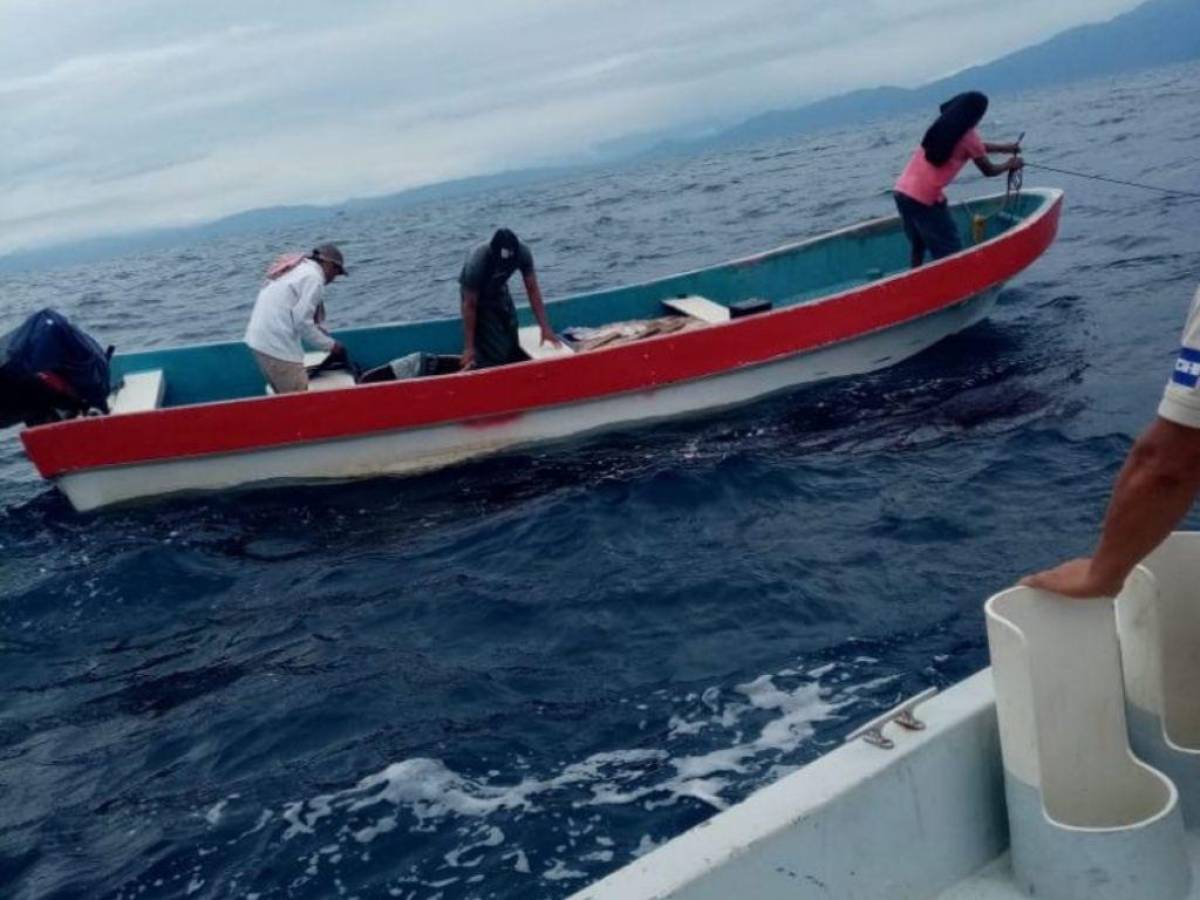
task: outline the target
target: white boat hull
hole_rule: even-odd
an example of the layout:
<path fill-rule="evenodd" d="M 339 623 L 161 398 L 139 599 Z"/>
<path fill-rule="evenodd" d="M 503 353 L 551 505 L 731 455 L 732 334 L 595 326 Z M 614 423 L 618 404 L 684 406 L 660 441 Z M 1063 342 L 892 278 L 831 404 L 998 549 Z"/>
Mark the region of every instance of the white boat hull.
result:
<path fill-rule="evenodd" d="M 801 385 L 874 371 L 901 361 L 985 318 L 993 307 L 1000 285 L 958 303 L 907 323 L 833 345 L 708 377 L 579 403 L 535 409 L 501 421 L 457 423 L 291 445 L 262 450 L 91 469 L 60 475 L 56 483 L 77 510 L 84 511 L 123 501 L 186 491 L 219 490 L 284 482 L 311 482 L 418 473 L 451 465 L 478 456 L 629 425 L 731 407 Z"/>

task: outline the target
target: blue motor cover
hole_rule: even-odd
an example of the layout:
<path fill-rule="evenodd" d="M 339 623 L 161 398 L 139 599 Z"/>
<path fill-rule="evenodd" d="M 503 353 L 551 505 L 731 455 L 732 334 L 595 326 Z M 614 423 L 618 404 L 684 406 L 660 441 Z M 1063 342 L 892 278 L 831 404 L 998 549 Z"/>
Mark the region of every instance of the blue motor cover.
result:
<path fill-rule="evenodd" d="M 110 392 L 110 348 L 107 352 L 91 337 L 71 324 L 65 316 L 48 308 L 29 316 L 19 327 L 0 338 L 0 428 L 22 421 L 33 425 L 81 414 L 91 410 L 108 413 L 107 399 Z"/>

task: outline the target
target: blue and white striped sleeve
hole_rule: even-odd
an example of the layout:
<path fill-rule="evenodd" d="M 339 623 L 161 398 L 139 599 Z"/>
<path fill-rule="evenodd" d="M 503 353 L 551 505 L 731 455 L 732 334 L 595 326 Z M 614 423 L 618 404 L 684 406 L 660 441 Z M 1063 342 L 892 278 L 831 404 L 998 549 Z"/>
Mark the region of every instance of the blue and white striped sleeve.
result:
<path fill-rule="evenodd" d="M 1174 367 L 1158 409 L 1158 416 L 1187 427 L 1200 428 L 1200 289 L 1198 289 L 1192 303 L 1184 330 L 1180 349 Z"/>

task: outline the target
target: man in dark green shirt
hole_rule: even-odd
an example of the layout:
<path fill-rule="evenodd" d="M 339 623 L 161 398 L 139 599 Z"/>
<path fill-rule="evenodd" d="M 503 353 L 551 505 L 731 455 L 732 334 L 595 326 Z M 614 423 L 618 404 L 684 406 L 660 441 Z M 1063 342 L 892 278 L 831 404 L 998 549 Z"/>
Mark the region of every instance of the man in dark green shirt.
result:
<path fill-rule="evenodd" d="M 515 271 L 521 271 L 530 305 L 541 330 L 541 342 L 560 345 L 549 324 L 536 275 L 531 251 L 511 230 L 501 227 L 490 240 L 475 247 L 468 254 L 459 277 L 464 327 L 464 347 L 462 355 L 462 369 L 483 368 L 517 362 L 526 358 L 519 345 L 516 310 L 507 286 L 508 280 Z"/>

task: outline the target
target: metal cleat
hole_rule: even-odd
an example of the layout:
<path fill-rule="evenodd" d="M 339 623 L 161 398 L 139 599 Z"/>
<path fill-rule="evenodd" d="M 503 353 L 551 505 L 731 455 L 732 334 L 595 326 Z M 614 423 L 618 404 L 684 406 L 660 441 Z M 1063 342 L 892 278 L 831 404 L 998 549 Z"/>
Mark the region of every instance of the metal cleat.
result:
<path fill-rule="evenodd" d="M 914 716 L 913 710 L 916 706 L 937 694 L 937 688 L 930 687 L 896 706 L 851 732 L 845 739 L 846 744 L 861 738 L 867 743 L 885 750 L 893 749 L 895 742 L 883 734 L 883 727 L 890 723 L 894 723 L 908 730 L 916 731 L 925 729 L 925 724 Z"/>

